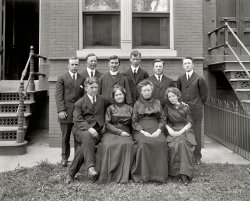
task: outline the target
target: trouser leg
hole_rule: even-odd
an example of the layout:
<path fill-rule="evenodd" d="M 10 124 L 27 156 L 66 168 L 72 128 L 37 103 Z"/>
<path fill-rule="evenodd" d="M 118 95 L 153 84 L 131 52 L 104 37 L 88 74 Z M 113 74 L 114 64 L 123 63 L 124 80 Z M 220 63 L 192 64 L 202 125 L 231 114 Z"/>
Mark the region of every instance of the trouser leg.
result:
<path fill-rule="evenodd" d="M 61 130 L 62 134 L 62 152 L 61 154 L 63 159 L 67 160 L 69 158 L 70 154 L 70 140 L 71 130 L 73 126 L 73 123 L 60 123 Z"/>

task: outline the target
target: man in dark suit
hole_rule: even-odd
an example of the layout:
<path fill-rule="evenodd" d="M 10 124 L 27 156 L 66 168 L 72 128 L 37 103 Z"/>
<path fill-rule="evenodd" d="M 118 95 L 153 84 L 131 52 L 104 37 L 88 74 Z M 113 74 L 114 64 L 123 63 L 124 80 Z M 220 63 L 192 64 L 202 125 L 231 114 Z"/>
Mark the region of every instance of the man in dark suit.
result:
<path fill-rule="evenodd" d="M 90 176 L 96 176 L 97 174 L 94 168 L 94 153 L 95 145 L 98 144 L 101 138 L 101 134 L 105 131 L 105 111 L 109 103 L 108 99 L 101 95 L 97 95 L 98 91 L 98 79 L 94 77 L 86 79 L 84 83 L 85 89 L 87 93 L 79 100 L 75 104 L 73 115 L 74 121 L 73 132 L 75 140 L 80 144 L 77 149 L 74 159 L 69 169 L 68 174 L 66 181 L 67 184 L 72 182 L 76 173 L 78 172 L 81 166 L 84 162 Z"/>
<path fill-rule="evenodd" d="M 148 78 L 149 76 L 149 74 L 144 70 L 140 67 L 141 57 L 141 53 L 137 50 L 133 50 L 130 54 L 130 59 L 131 65 L 129 69 L 124 72 L 124 74 L 127 78 L 129 82 L 132 98 L 133 106 L 140 94 L 137 88 L 138 83 L 139 83 L 143 80 Z"/>
<path fill-rule="evenodd" d="M 154 89 L 152 95 L 152 97 L 160 100 L 162 107 L 164 107 L 166 103 L 165 98 L 164 99 L 166 89 L 170 87 L 175 87 L 174 81 L 163 74 L 164 68 L 164 61 L 160 59 L 157 59 L 153 61 L 153 67 L 154 75 L 148 78 L 154 85 Z"/>
<path fill-rule="evenodd" d="M 68 159 L 70 155 L 70 137 L 71 131 L 73 124 L 73 115 L 74 103 L 83 96 L 84 92 L 83 87 L 84 80 L 82 76 L 78 73 L 76 72 L 78 71 L 79 59 L 75 58 L 70 58 L 69 61 L 68 68 L 68 72 L 59 77 L 57 82 L 56 85 L 56 91 L 55 95 L 58 115 L 58 121 L 59 119 L 62 135 L 62 159 L 61 164 L 66 167 L 68 162 Z"/>
<path fill-rule="evenodd" d="M 132 105 L 132 98 L 129 83 L 126 76 L 118 72 L 120 61 L 119 57 L 115 55 L 114 55 L 109 58 L 109 62 L 108 65 L 110 70 L 106 73 L 101 76 L 99 80 L 99 94 L 104 96 L 110 99 L 111 103 L 113 99 L 112 96 L 113 85 L 119 85 L 125 88 L 126 92 L 126 98 L 125 102 L 130 105 Z"/>
<path fill-rule="evenodd" d="M 86 56 L 86 63 L 87 67 L 81 74 L 84 78 L 85 80 L 88 77 L 96 77 L 98 80 L 102 74 L 101 72 L 96 69 L 97 65 L 97 56 L 95 54 L 91 53 Z"/>
<path fill-rule="evenodd" d="M 195 137 L 197 144 L 197 145 L 194 152 L 195 161 L 198 166 L 201 162 L 201 126 L 203 115 L 203 105 L 205 102 L 207 98 L 207 93 L 208 91 L 206 83 L 204 78 L 193 71 L 193 58 L 191 57 L 187 57 L 183 59 L 183 67 L 186 72 L 186 73 L 178 78 L 177 82 L 177 86 L 181 92 L 183 101 L 189 105 L 192 119 L 193 119 L 193 125 Z"/>

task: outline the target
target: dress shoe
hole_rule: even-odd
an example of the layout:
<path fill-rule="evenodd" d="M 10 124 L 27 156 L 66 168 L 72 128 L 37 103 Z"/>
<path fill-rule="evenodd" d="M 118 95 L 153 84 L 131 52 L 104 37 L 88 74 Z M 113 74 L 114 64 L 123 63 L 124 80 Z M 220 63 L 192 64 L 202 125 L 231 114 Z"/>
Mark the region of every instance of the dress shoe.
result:
<path fill-rule="evenodd" d="M 181 178 L 184 185 L 187 186 L 189 182 L 188 177 L 186 175 L 182 175 Z"/>
<path fill-rule="evenodd" d="M 201 164 L 201 160 L 200 159 L 196 159 L 195 161 L 197 165 L 200 165 Z"/>
<path fill-rule="evenodd" d="M 61 161 L 61 165 L 64 167 L 68 167 L 67 166 L 68 161 L 66 159 L 62 159 Z"/>
<path fill-rule="evenodd" d="M 68 175 L 67 176 L 67 177 L 65 181 L 66 184 L 69 184 L 73 182 L 74 180 L 74 178 L 72 176 Z"/>
<path fill-rule="evenodd" d="M 88 173 L 90 177 L 98 176 L 96 175 L 98 174 L 94 168 L 95 167 L 91 167 L 88 169 Z"/>

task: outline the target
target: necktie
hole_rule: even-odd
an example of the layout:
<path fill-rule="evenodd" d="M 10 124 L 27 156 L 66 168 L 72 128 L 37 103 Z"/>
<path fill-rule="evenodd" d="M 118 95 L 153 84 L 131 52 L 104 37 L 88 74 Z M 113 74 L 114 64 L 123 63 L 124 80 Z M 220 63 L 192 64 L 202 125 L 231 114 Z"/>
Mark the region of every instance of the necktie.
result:
<path fill-rule="evenodd" d="M 158 80 L 160 83 L 161 79 L 161 76 L 159 74 L 158 76 Z"/>
<path fill-rule="evenodd" d="M 136 68 L 133 72 L 134 76 L 135 81 L 136 79 Z"/>
<path fill-rule="evenodd" d="M 96 98 L 94 96 L 93 98 L 93 104 L 97 103 L 96 102 Z"/>
<path fill-rule="evenodd" d="M 190 75 L 188 73 L 187 76 L 187 82 L 190 78 Z"/>
<path fill-rule="evenodd" d="M 93 71 L 91 71 L 91 77 L 95 76 L 93 75 Z"/>
<path fill-rule="evenodd" d="M 76 78 L 75 74 L 73 74 L 72 78 L 75 82 Z"/>

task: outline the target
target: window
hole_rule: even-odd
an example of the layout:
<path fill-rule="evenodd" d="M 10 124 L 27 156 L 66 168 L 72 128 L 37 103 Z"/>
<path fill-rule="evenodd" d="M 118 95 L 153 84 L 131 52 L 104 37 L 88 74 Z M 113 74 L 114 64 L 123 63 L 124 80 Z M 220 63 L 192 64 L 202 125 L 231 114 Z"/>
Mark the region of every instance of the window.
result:
<path fill-rule="evenodd" d="M 133 3 L 133 47 L 138 48 L 164 48 L 169 49 L 169 4 L 168 0 L 134 0 Z"/>
<path fill-rule="evenodd" d="M 98 55 L 98 56 L 107 57 L 113 54 L 124 57 L 128 56 L 132 49 L 138 49 L 144 57 L 153 57 L 176 56 L 177 53 L 174 48 L 173 5 L 174 0 L 79 0 L 79 9 L 80 13 L 79 18 L 79 51 L 77 51 L 77 56 L 81 58 L 91 51 Z"/>
<path fill-rule="evenodd" d="M 85 0 L 83 10 L 83 27 L 84 31 L 83 36 L 84 40 L 83 41 L 83 47 L 86 48 L 90 47 L 94 48 L 103 47 L 107 48 L 110 47 L 119 47 L 120 41 L 120 17 L 119 4 L 119 0 Z"/>

